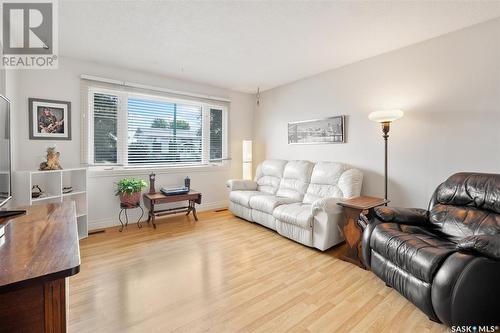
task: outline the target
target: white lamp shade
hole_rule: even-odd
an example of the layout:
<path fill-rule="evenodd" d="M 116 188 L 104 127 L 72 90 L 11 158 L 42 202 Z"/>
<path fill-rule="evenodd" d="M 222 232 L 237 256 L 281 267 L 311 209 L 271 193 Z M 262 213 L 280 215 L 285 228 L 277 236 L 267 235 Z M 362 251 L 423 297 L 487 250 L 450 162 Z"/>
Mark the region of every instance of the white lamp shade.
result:
<path fill-rule="evenodd" d="M 404 113 L 402 110 L 383 110 L 379 111 L 370 112 L 369 117 L 368 115 L 369 120 L 382 123 L 383 122 L 391 122 L 399 119 L 403 117 Z"/>
<path fill-rule="evenodd" d="M 252 180 L 252 162 L 245 162 L 243 163 L 242 178 L 245 180 Z"/>
<path fill-rule="evenodd" d="M 243 175 L 243 179 L 247 180 L 251 180 L 252 178 L 252 141 L 250 140 L 243 140 L 242 143 L 242 155 L 243 169 L 242 171 Z"/>
<path fill-rule="evenodd" d="M 242 145 L 242 158 L 243 162 L 252 162 L 252 140 L 243 140 Z"/>

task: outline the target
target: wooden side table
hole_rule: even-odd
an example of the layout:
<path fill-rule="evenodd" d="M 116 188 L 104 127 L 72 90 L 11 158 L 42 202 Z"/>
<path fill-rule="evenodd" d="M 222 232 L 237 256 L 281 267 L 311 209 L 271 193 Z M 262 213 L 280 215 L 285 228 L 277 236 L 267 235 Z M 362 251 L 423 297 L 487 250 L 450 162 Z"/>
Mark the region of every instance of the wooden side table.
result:
<path fill-rule="evenodd" d="M 156 217 L 184 212 L 188 215 L 192 212 L 194 219 L 198 221 L 195 204 L 201 204 L 202 193 L 192 190 L 188 194 L 171 195 L 167 196 L 159 192 L 151 194 L 147 193 L 143 194 L 143 200 L 144 204 L 148 210 L 148 218 L 147 223 L 152 222 L 154 228 L 156 229 Z M 159 204 L 178 202 L 182 201 L 188 201 L 188 206 L 179 207 L 164 209 L 156 209 L 155 206 Z"/>
<path fill-rule="evenodd" d="M 358 220 L 361 213 L 364 213 L 369 216 L 373 213 L 374 208 L 388 203 L 389 201 L 382 198 L 363 196 L 359 196 L 339 202 L 338 205 L 344 207 L 346 218 L 342 227 L 347 246 L 345 252 L 341 255 L 341 259 L 354 264 L 366 270 L 366 268 L 363 262 L 361 249 L 362 243 L 362 236 L 364 229 L 358 224 Z"/>

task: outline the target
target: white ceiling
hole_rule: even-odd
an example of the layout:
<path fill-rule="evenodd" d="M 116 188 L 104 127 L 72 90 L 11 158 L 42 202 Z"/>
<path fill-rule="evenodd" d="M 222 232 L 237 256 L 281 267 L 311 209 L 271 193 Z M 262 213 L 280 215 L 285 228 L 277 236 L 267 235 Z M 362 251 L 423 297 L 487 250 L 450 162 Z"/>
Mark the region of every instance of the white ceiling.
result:
<path fill-rule="evenodd" d="M 500 1 L 404 1 L 264 2 L 208 1 L 202 2 L 130 1 L 59 1 L 60 19 L 60 51 L 62 55 L 130 68 L 208 84 L 243 92 L 255 92 L 258 85 L 264 90 L 409 45 L 500 16 Z"/>

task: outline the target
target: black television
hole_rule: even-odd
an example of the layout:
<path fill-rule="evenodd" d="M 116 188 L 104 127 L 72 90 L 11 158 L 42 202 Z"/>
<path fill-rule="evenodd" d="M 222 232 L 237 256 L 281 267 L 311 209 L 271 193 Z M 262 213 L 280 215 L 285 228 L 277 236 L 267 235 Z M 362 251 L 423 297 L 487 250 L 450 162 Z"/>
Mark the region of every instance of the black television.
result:
<path fill-rule="evenodd" d="M 4 206 L 12 197 L 12 182 L 11 137 L 10 110 L 10 101 L 4 96 L 0 94 L 0 207 Z M 24 210 L 0 210 L 0 218 L 24 213 Z"/>

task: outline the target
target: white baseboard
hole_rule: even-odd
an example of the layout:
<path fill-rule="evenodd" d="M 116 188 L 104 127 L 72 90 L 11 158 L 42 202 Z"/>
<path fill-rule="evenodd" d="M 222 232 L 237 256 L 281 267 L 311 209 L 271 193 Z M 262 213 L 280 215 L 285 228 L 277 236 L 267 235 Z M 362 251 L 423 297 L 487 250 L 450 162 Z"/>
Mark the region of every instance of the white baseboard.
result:
<path fill-rule="evenodd" d="M 196 207 L 197 211 L 207 211 L 219 209 L 228 207 L 228 201 L 226 200 L 221 200 L 223 201 L 219 201 L 208 203 L 203 203 L 197 206 Z"/>
<path fill-rule="evenodd" d="M 112 217 L 99 219 L 90 220 L 88 223 L 88 227 L 89 231 L 93 230 L 106 228 L 120 225 L 117 215 Z M 227 200 L 218 201 L 207 203 L 203 203 L 196 206 L 197 211 L 201 212 L 203 211 L 207 211 L 225 208 L 228 206 Z M 145 213 L 146 216 L 146 210 Z"/>
<path fill-rule="evenodd" d="M 118 220 L 114 221 L 116 220 L 113 218 L 106 218 L 102 219 L 90 220 L 88 223 L 88 227 L 89 231 L 115 226 L 120 224 Z"/>

